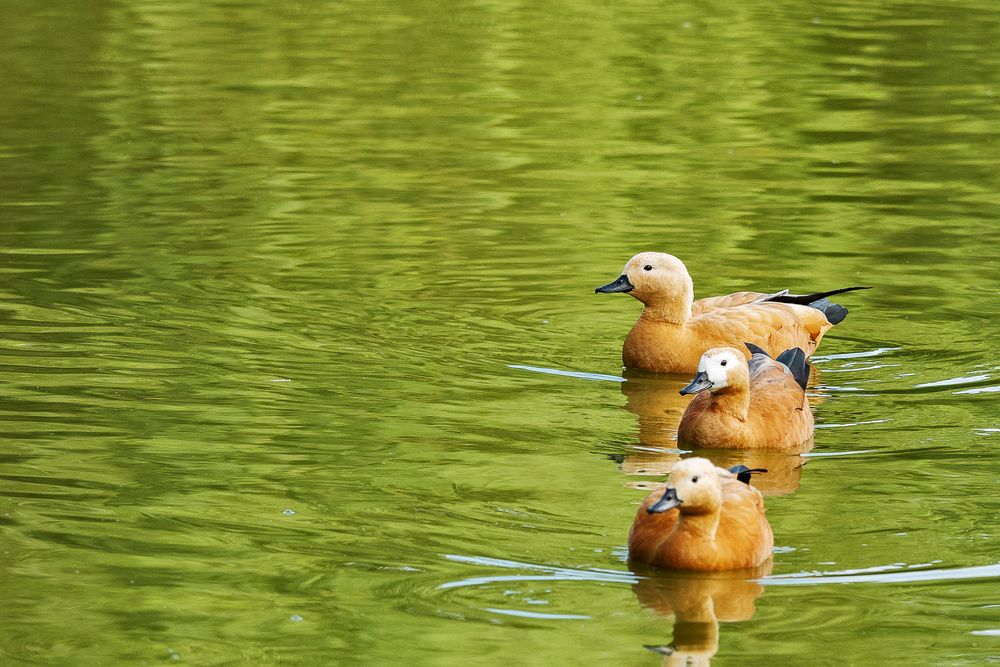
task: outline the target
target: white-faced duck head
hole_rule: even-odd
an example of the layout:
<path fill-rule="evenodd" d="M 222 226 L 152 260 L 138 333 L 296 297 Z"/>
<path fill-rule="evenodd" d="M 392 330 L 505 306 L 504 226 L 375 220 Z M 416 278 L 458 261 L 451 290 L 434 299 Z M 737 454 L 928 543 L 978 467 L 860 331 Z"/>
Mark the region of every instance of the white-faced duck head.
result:
<path fill-rule="evenodd" d="M 731 347 L 711 348 L 703 354 L 699 362 L 698 371 L 692 382 L 680 391 L 681 395 L 694 394 L 707 390 L 716 391 L 732 386 L 747 383 L 749 373 L 745 357 L 740 351 Z"/>

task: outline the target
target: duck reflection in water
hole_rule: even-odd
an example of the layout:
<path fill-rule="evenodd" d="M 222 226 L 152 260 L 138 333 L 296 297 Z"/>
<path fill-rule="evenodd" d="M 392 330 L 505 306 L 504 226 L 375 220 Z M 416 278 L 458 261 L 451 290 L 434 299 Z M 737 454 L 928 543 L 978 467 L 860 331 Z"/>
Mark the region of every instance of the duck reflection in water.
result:
<path fill-rule="evenodd" d="M 690 383 L 690 376 L 658 374 L 624 370 L 626 381 L 619 384 L 626 401 L 625 408 L 637 416 L 639 428 L 638 436 L 639 444 L 633 451 L 618 458 L 621 471 L 628 475 L 663 477 L 681 457 L 677 437 L 677 429 L 683 413 L 690 401 L 690 397 L 681 395 L 679 391 Z M 799 486 L 802 467 L 807 460 L 798 455 L 812 450 L 813 440 L 808 439 L 795 449 L 778 452 L 763 450 L 697 450 L 697 455 L 707 457 L 721 467 L 728 468 L 738 464 L 744 464 L 751 468 L 765 468 L 769 473 L 754 478 L 754 485 L 766 496 L 784 495 L 796 491 Z M 659 482 L 629 482 L 632 488 L 652 489 L 662 486 Z M 820 401 L 820 397 L 810 397 L 810 403 L 814 405 Z"/>
<path fill-rule="evenodd" d="M 709 665 L 719 646 L 720 623 L 751 620 L 756 611 L 756 600 L 764 593 L 764 588 L 754 580 L 770 574 L 772 565 L 769 561 L 758 568 L 720 572 L 680 572 L 656 570 L 640 564 L 630 564 L 632 571 L 642 578 L 633 587 L 633 591 L 641 605 L 659 615 L 673 618 L 673 638 L 668 644 L 648 645 L 644 648 L 663 656 L 662 665 L 669 666 Z"/>

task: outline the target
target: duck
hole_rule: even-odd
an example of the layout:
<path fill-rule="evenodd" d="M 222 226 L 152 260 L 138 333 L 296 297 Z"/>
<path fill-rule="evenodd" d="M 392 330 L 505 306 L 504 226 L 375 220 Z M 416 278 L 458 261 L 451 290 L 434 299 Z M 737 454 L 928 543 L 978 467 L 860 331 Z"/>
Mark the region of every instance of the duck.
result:
<path fill-rule="evenodd" d="M 670 470 L 666 488 L 656 490 L 646 498 L 637 512 L 628 537 L 628 557 L 630 562 L 677 570 L 716 571 L 752 568 L 761 566 L 771 558 L 773 547 L 773 532 L 766 517 L 762 494 L 749 483 L 753 473 L 765 471 L 738 466 L 731 470 L 717 467 L 708 458 L 692 457 L 677 462 Z"/>
<path fill-rule="evenodd" d="M 622 361 L 626 368 L 664 373 L 694 373 L 704 350 L 721 346 L 738 346 L 747 341 L 759 346 L 773 355 L 792 347 L 802 348 L 807 358 L 813 354 L 828 330 L 845 319 L 848 313 L 846 308 L 829 300 L 831 296 L 870 287 L 850 287 L 801 295 L 790 294 L 788 290 L 771 293 L 744 291 L 695 301 L 693 281 L 682 261 L 673 255 L 659 252 L 641 252 L 628 260 L 621 274 L 616 280 L 595 289 L 595 293 L 626 293 L 644 303 L 643 311 L 623 342 Z"/>
<path fill-rule="evenodd" d="M 632 438 L 640 445 L 625 453 L 610 455 L 617 463 L 620 471 L 630 476 L 624 485 L 630 488 L 650 488 L 664 477 L 675 462 L 681 458 L 677 435 L 679 423 L 693 396 L 679 393 L 691 382 L 691 376 L 651 373 L 626 369 L 621 373 L 625 381 L 618 384 L 625 402 L 623 407 L 637 419 Z M 700 456 L 707 456 L 718 466 L 727 467 L 741 462 L 768 469 L 768 475 L 754 479 L 755 487 L 761 491 L 765 498 L 792 493 L 798 490 L 804 466 L 811 460 L 800 455 L 812 449 L 815 440 L 809 439 L 797 447 L 786 449 L 779 448 L 741 449 L 698 447 Z M 809 405 L 814 412 L 825 396 L 809 393 L 808 398 Z M 809 366 L 809 384 L 815 383 L 818 376 L 818 369 Z M 639 475 L 646 479 L 635 479 Z"/>
<path fill-rule="evenodd" d="M 747 362 L 742 351 L 731 347 L 712 348 L 702 355 L 696 374 L 690 384 L 680 390 L 680 395 L 694 395 L 681 417 L 677 433 L 678 442 L 695 447 L 725 449 L 767 449 L 778 450 L 807 449 L 813 436 L 814 420 L 805 392 L 810 370 L 803 350 L 794 347 L 772 359 L 763 349 L 750 343 L 745 343 L 752 357 Z"/>

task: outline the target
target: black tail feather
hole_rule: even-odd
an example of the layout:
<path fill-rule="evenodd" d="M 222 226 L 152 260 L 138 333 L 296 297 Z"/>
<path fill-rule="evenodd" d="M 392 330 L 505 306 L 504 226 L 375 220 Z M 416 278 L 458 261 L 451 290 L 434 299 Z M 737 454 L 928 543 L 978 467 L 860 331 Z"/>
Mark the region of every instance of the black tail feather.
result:
<path fill-rule="evenodd" d="M 769 357 L 768 353 L 760 347 L 752 343 L 746 342 L 744 344 L 751 353 L 752 354 L 762 354 Z"/>
<path fill-rule="evenodd" d="M 857 286 L 804 295 L 780 294 L 770 297 L 764 301 L 805 305 L 812 307 L 824 313 L 830 323 L 835 325 L 843 321 L 848 313 L 847 308 L 830 301 L 828 297 L 847 292 L 872 288 L 869 286 Z"/>
<path fill-rule="evenodd" d="M 820 310 L 824 313 L 830 323 L 836 325 L 843 321 L 849 312 L 847 308 L 835 303 L 829 302 L 827 298 L 813 303 L 809 305 Z"/>
<path fill-rule="evenodd" d="M 738 464 L 729 468 L 730 472 L 735 474 L 738 480 L 743 483 L 749 485 L 753 474 L 756 473 L 766 473 L 767 469 L 760 468 L 756 469 L 751 469 L 743 464 Z"/>
<path fill-rule="evenodd" d="M 872 288 L 871 286 L 853 286 L 855 287 L 842 288 L 834 290 L 803 295 L 787 294 L 789 293 L 775 295 L 764 300 L 781 303 L 787 303 L 803 305 L 812 305 L 813 303 L 841 293 Z"/>
<path fill-rule="evenodd" d="M 804 351 L 799 348 L 791 348 L 781 353 L 775 360 L 782 363 L 789 369 L 797 383 L 804 389 L 806 389 L 809 375 L 809 369 Z"/>

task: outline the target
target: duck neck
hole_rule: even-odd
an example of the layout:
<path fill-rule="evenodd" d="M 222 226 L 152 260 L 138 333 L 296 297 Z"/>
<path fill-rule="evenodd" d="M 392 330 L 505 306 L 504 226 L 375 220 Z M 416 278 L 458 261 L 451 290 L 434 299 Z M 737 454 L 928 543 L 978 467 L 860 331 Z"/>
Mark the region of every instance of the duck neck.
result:
<path fill-rule="evenodd" d="M 711 393 L 710 409 L 718 413 L 736 418 L 741 422 L 746 420 L 749 411 L 750 397 L 747 387 L 738 385 L 725 387 Z"/>
<path fill-rule="evenodd" d="M 645 304 L 641 318 L 650 321 L 680 325 L 684 324 L 690 319 L 692 310 L 692 297 L 688 294 L 682 297 L 658 299 L 652 300 Z"/>
<path fill-rule="evenodd" d="M 679 325 L 683 325 L 691 318 L 694 299 L 694 291 L 693 282 L 686 270 L 682 266 L 680 270 L 674 272 L 656 285 L 654 289 L 641 288 L 636 290 L 635 297 L 642 301 L 645 307 L 641 317 L 648 320 Z"/>

